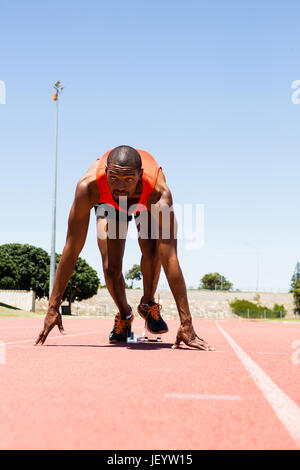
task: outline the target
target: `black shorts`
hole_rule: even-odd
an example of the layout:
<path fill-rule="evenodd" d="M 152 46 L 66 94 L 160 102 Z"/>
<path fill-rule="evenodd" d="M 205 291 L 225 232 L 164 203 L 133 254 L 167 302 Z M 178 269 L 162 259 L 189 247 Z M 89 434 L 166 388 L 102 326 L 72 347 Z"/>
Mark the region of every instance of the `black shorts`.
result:
<path fill-rule="evenodd" d="M 132 220 L 133 216 L 123 212 L 121 212 L 117 210 L 112 206 L 108 204 L 104 203 L 99 203 L 94 206 L 96 218 L 106 219 L 118 221 L 127 221 L 128 222 Z"/>

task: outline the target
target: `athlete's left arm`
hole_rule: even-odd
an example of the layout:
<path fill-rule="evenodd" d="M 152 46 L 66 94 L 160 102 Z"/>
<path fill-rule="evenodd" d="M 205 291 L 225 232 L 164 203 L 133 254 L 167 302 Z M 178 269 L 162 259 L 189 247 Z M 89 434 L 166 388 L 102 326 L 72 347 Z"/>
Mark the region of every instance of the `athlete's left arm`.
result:
<path fill-rule="evenodd" d="M 151 205 L 151 212 L 158 226 L 159 232 L 157 235 L 158 239 L 158 253 L 171 290 L 175 300 L 179 314 L 181 323 L 178 330 L 174 348 L 178 347 L 182 340 L 186 345 L 200 349 L 209 350 L 212 349 L 207 342 L 197 336 L 194 330 L 188 301 L 185 281 L 180 266 L 177 254 L 176 219 L 173 208 L 172 194 L 165 181 L 164 175 L 160 172 L 156 187 L 157 201 Z"/>

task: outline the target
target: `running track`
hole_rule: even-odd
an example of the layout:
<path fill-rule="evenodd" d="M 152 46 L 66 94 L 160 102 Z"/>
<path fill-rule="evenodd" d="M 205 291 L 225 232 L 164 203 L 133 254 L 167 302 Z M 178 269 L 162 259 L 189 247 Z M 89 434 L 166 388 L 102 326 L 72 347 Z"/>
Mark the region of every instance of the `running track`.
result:
<path fill-rule="evenodd" d="M 0 365 L 0 449 L 7 449 L 181 449 L 300 449 L 300 355 L 292 346 L 296 339 L 300 350 L 300 324 L 238 320 L 194 320 L 195 330 L 217 349 L 214 353 L 189 349 L 184 345 L 174 351 L 170 348 L 175 338 L 178 321 L 168 320 L 170 332 L 163 336 L 163 343 L 128 345 L 108 345 L 108 335 L 114 319 L 72 318 L 63 319 L 67 335 L 62 337 L 56 329 L 51 332 L 44 346 L 32 346 L 44 322 L 39 318 L 0 318 L 0 340 L 6 343 L 6 363 Z M 135 318 L 133 328 L 136 333 L 141 334 L 143 327 L 142 319 Z"/>

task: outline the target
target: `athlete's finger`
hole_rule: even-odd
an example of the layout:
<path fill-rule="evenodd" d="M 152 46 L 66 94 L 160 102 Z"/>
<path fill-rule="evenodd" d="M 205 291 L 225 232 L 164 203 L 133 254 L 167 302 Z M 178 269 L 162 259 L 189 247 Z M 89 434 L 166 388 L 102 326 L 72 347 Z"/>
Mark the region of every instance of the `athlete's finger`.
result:
<path fill-rule="evenodd" d="M 43 345 L 48 335 L 55 325 L 55 323 L 50 325 L 45 326 L 43 330 L 41 332 L 38 338 L 38 341 L 34 344 L 37 345 L 39 344 Z"/>
<path fill-rule="evenodd" d="M 34 344 L 35 346 L 39 344 L 42 340 L 44 336 L 44 330 L 42 330 L 39 335 L 37 339 Z"/>
<path fill-rule="evenodd" d="M 66 331 L 65 331 L 63 326 L 61 316 L 58 320 L 58 327 L 61 334 L 65 335 L 66 333 Z"/>
<path fill-rule="evenodd" d="M 208 351 L 209 349 L 209 348 L 201 343 L 200 343 L 196 341 L 193 341 L 189 343 L 188 346 L 198 349 Z"/>
<path fill-rule="evenodd" d="M 214 348 L 210 346 L 207 342 L 198 337 L 196 337 L 196 339 L 190 343 L 190 346 L 203 350 L 210 351 L 216 350 Z"/>
<path fill-rule="evenodd" d="M 181 334 L 179 333 L 177 333 L 176 339 L 174 345 L 173 343 L 172 349 L 177 349 L 179 346 L 182 339 L 181 338 Z"/>

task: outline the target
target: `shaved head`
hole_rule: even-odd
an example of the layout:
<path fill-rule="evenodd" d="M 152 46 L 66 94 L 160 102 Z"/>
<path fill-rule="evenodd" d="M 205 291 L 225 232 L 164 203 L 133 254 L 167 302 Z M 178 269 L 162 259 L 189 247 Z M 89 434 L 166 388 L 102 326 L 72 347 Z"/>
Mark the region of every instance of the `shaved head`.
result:
<path fill-rule="evenodd" d="M 129 167 L 136 170 L 140 170 L 142 165 L 140 154 L 133 148 L 129 146 L 124 145 L 114 148 L 109 154 L 107 160 L 107 168 L 111 165 L 116 165 L 122 167 Z"/>

